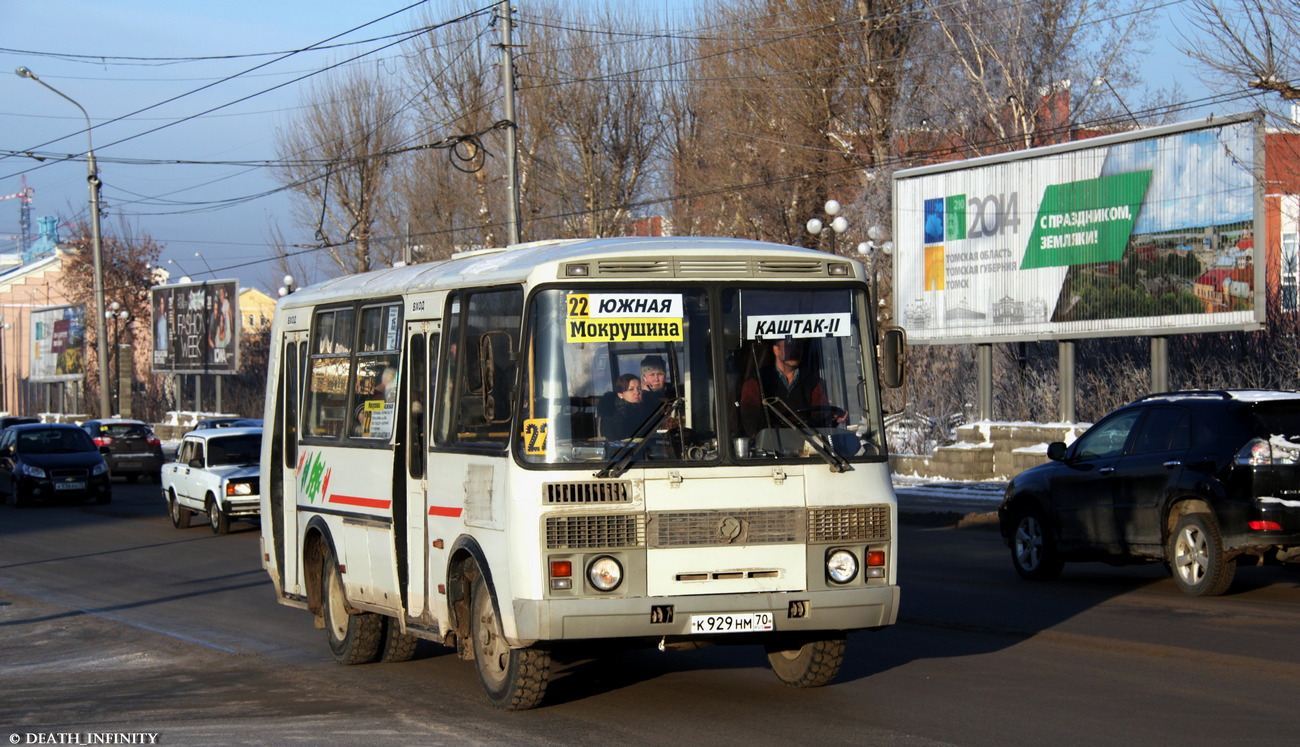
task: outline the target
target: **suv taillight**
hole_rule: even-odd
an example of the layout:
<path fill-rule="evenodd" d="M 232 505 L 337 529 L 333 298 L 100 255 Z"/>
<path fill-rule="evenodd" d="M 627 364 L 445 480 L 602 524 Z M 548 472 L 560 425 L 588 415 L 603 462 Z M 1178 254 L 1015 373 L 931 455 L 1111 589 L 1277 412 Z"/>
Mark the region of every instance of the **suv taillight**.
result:
<path fill-rule="evenodd" d="M 93 441 L 96 446 L 110 446 L 113 441 L 112 437 L 102 436 L 93 438 Z"/>
<path fill-rule="evenodd" d="M 1300 461 L 1300 445 L 1284 437 L 1274 436 L 1273 440 L 1266 440 L 1262 438 L 1256 438 L 1246 444 L 1237 454 L 1236 461 L 1238 465 L 1255 466 L 1291 465 Z"/>
<path fill-rule="evenodd" d="M 158 438 L 154 437 L 150 437 L 147 442 L 151 446 L 161 446 L 161 442 Z"/>

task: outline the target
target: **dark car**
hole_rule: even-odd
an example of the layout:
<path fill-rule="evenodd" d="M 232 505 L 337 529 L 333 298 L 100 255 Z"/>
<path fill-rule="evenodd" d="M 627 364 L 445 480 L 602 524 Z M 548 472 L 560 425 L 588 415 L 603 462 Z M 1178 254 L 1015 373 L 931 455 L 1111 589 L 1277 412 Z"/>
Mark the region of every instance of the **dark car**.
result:
<path fill-rule="evenodd" d="M 0 434 L 6 429 L 14 425 L 37 423 L 41 422 L 38 418 L 29 416 L 6 416 L 0 418 Z"/>
<path fill-rule="evenodd" d="M 136 482 L 140 476 L 146 475 L 156 482 L 160 482 L 160 472 L 164 460 L 162 444 L 149 426 L 144 421 L 124 419 L 102 419 L 82 422 L 81 428 L 94 440 L 95 445 L 108 447 L 106 459 L 112 475 L 125 477 L 128 482 Z"/>
<path fill-rule="evenodd" d="M 1189 595 L 1216 595 L 1228 590 L 1239 563 L 1300 562 L 1300 392 L 1261 390 L 1216 390 L 1166 393 L 1145 397 L 1108 414 L 1069 446 L 1055 442 L 1048 447 L 1049 462 L 1021 473 L 1009 483 L 999 511 L 1000 528 L 1018 574 L 1031 581 L 1056 578 L 1064 562 L 1097 560 L 1114 564 L 1166 562 L 1178 587 Z"/>
<path fill-rule="evenodd" d="M 26 424 L 9 427 L 0 437 L 0 504 L 12 495 L 17 506 L 24 506 L 35 500 L 64 499 L 92 499 L 106 505 L 111 499 L 108 468 L 101 450 L 83 430 L 72 424 Z"/>

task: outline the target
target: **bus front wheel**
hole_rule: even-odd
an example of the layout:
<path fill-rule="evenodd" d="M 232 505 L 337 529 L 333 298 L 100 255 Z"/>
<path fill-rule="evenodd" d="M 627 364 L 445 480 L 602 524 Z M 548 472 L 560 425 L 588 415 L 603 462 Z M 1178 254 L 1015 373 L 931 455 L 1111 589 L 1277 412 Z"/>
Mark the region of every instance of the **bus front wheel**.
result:
<path fill-rule="evenodd" d="M 331 651 L 336 661 L 346 665 L 371 663 L 377 658 L 382 640 L 383 618 L 377 614 L 365 612 L 353 614 L 348 611 L 344 589 L 337 563 L 330 553 L 325 557 L 322 578 L 322 603 L 326 634 Z"/>
<path fill-rule="evenodd" d="M 771 668 L 781 682 L 790 687 L 804 688 L 819 687 L 829 684 L 838 674 L 843 662 L 846 644 L 844 634 L 822 638 L 813 639 L 799 638 L 785 638 L 766 643 L 765 648 Z"/>
<path fill-rule="evenodd" d="M 474 582 L 471 604 L 470 632 L 476 668 L 484 691 L 493 706 L 503 710 L 527 710 L 539 704 L 543 698 L 548 684 L 551 664 L 549 652 L 534 648 L 512 648 L 508 645 L 487 584 L 480 573 Z"/>

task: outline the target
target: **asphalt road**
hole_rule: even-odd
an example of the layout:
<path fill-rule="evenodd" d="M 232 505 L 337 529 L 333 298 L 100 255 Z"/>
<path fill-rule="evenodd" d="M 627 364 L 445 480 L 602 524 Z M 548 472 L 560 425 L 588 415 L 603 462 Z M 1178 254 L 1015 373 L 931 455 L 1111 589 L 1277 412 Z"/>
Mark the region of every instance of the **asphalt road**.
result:
<path fill-rule="evenodd" d="M 747 745 L 763 744 L 1006 745 L 1081 744 L 1295 744 L 1300 696 L 1300 572 L 1279 568 L 1243 568 L 1230 595 L 1198 600 L 1180 594 L 1159 566 L 1114 569 L 1098 564 L 1071 566 L 1057 583 L 1031 584 L 1017 578 L 994 531 L 908 524 L 900 531 L 901 620 L 887 631 L 853 634 L 842 677 L 828 688 L 799 692 L 779 685 L 757 647 L 718 647 L 686 653 L 609 649 L 596 658 L 566 657 L 541 709 L 505 714 L 485 705 L 471 664 L 430 643 L 409 664 L 336 666 L 307 613 L 277 605 L 259 563 L 259 538 L 254 524 L 237 524 L 231 535 L 217 537 L 202 523 L 183 531 L 170 526 L 155 486 L 118 483 L 110 506 L 0 506 L 0 743 L 32 743 L 47 734 L 156 733 L 159 744 L 674 744 Z"/>

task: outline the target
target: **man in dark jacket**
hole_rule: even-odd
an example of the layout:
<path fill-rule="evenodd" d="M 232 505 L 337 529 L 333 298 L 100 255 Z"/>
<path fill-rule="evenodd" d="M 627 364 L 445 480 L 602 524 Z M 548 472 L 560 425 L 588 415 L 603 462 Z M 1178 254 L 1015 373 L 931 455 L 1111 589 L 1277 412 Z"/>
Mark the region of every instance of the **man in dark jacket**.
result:
<path fill-rule="evenodd" d="M 767 398 L 775 397 L 781 399 L 795 411 L 828 405 L 823 382 L 816 375 L 805 371 L 802 366 L 806 348 L 805 341 L 787 338 L 771 344 L 772 358 L 759 367 L 756 377 L 746 380 L 742 387 L 740 402 L 740 412 L 745 433 L 752 438 L 762 429 L 768 427 L 784 427 L 780 421 L 770 416 L 762 401 Z"/>

